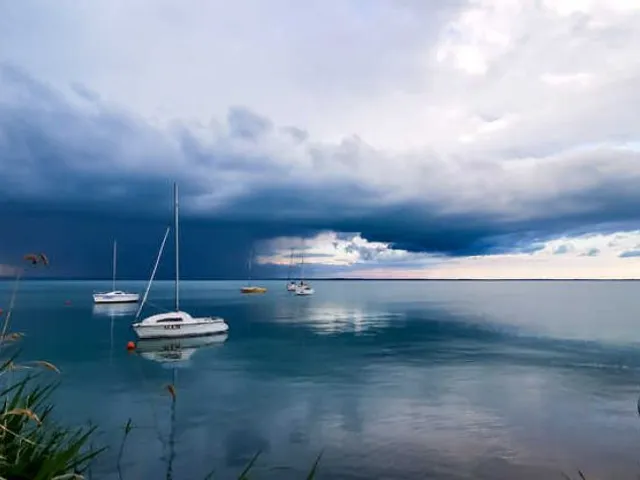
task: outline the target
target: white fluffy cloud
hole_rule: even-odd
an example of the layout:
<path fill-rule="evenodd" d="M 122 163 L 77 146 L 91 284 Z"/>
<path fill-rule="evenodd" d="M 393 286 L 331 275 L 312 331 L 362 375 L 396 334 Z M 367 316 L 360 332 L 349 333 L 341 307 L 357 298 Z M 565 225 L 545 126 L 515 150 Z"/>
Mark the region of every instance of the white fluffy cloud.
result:
<path fill-rule="evenodd" d="M 286 237 L 275 239 L 262 246 L 271 253 L 261 256 L 259 261 L 266 264 L 289 265 L 291 249 L 296 249 L 294 262 L 299 262 L 298 256 L 302 250 L 306 254 L 305 264 L 311 264 L 311 273 L 315 265 L 333 268 L 320 270 L 319 276 L 338 276 L 360 278 L 454 279 L 465 278 L 513 279 L 526 278 L 548 279 L 553 278 L 583 278 L 631 279 L 640 277 L 640 230 L 606 235 L 596 234 L 560 238 L 539 244 L 534 252 L 454 258 L 394 250 L 389 244 L 367 241 L 357 234 L 338 236 L 334 233 L 325 233 L 309 239 Z"/>
<path fill-rule="evenodd" d="M 437 257 L 429 254 L 415 253 L 393 248 L 389 243 L 367 241 L 359 234 L 338 234 L 334 232 L 324 232 L 311 238 L 285 237 L 277 238 L 264 243 L 262 247 L 267 253 L 259 257 L 260 263 L 285 266 L 291 264 L 292 254 L 294 263 L 299 263 L 302 255 L 306 264 L 311 264 L 341 267 L 350 267 L 358 264 L 387 266 L 391 265 L 402 266 L 407 264 L 418 265 L 427 265 Z"/>
<path fill-rule="evenodd" d="M 460 139 L 474 139 L 472 149 L 508 150 L 556 140 L 568 147 L 578 142 L 600 141 L 638 129 L 629 120 L 638 118 L 632 100 L 639 96 L 634 80 L 639 73 L 640 59 L 635 53 L 640 37 L 640 8 L 636 0 L 559 0 L 540 2 L 532 0 L 472 0 L 464 4 L 356 0 L 303 4 L 281 0 L 267 3 L 251 0 L 229 3 L 192 0 L 178 4 L 166 1 L 96 1 L 90 7 L 68 0 L 49 6 L 30 0 L 4 3 L 0 8 L 0 57 L 28 68 L 58 86 L 79 83 L 152 119 L 195 118 L 207 123 L 212 116 L 222 117 L 230 105 L 245 105 L 281 124 L 304 126 L 319 140 L 337 140 L 354 133 L 376 147 L 404 150 L 408 145 L 451 153 L 471 151 Z"/>

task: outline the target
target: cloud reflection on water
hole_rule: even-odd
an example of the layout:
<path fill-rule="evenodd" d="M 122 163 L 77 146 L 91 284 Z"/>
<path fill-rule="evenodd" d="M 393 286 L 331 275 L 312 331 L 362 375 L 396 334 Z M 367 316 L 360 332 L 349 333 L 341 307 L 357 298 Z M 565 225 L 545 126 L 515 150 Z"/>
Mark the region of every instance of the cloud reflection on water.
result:
<path fill-rule="evenodd" d="M 301 305 L 281 304 L 277 306 L 274 318 L 269 320 L 284 324 L 294 324 L 308 327 L 317 334 L 326 334 L 351 333 L 358 335 L 386 328 L 392 323 L 403 318 L 404 314 L 382 311 L 368 310 L 354 306 L 343 306 L 331 303 L 318 303 L 309 305 Z"/>

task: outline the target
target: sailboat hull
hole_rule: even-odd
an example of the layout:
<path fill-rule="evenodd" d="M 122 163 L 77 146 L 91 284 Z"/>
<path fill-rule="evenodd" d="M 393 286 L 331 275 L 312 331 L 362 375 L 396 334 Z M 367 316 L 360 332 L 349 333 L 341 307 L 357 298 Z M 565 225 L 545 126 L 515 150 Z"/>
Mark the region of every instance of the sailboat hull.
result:
<path fill-rule="evenodd" d="M 117 255 L 117 243 L 114 239 L 113 248 L 112 273 L 112 290 L 107 292 L 94 293 L 93 298 L 94 304 L 108 304 L 131 303 L 139 302 L 139 294 L 130 293 L 119 290 L 116 290 L 116 277 Z"/>
<path fill-rule="evenodd" d="M 315 292 L 313 288 L 305 286 L 306 287 L 297 287 L 295 291 L 295 294 L 299 296 L 306 296 L 313 295 Z"/>
<path fill-rule="evenodd" d="M 220 321 L 213 322 L 209 320 L 198 321 L 198 319 L 193 319 L 194 323 L 174 324 L 145 325 L 141 323 L 132 326 L 139 339 L 156 339 L 196 337 L 227 334 L 229 328 L 226 322 Z"/>
<path fill-rule="evenodd" d="M 93 299 L 95 304 L 103 304 L 126 303 L 135 303 L 139 301 L 139 294 L 128 293 L 114 292 L 110 292 L 106 293 L 97 293 L 93 295 Z"/>

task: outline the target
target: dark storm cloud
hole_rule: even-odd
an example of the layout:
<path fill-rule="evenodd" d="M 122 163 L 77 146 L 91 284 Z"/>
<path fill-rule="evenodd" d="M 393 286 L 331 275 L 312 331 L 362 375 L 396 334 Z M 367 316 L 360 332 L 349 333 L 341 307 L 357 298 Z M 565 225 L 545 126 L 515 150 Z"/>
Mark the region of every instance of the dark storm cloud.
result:
<path fill-rule="evenodd" d="M 471 204 L 467 210 L 448 211 L 448 198 L 429 197 L 430 193 L 385 200 L 397 190 L 359 179 L 353 172 L 379 168 L 380 162 L 393 163 L 355 137 L 336 145 L 311 143 L 306 132 L 295 127 L 276 128 L 270 120 L 242 108 L 231 109 L 224 125 L 213 127 L 175 125 L 164 131 L 125 111 L 102 103 L 98 94 L 76 84 L 73 98 L 37 81 L 14 66 L 2 65 L 0 69 L 0 174 L 2 178 L 0 222 L 12 233 L 4 236 L 0 263 L 6 263 L 27 249 L 51 250 L 61 261 L 61 272 L 90 276 L 108 276 L 111 238 L 118 237 L 121 247 L 121 274 L 126 277 L 146 277 L 171 212 L 171 182 L 180 182 L 186 276 L 242 277 L 249 250 L 260 240 L 286 235 L 310 236 L 320 231 L 359 232 L 368 240 L 389 243 L 399 249 L 455 255 L 488 254 L 536 250 L 546 238 L 571 231 L 613 231 L 638 218 L 640 199 L 634 175 L 607 177 L 587 191 L 575 191 L 543 201 L 520 198 L 511 203 L 524 205 L 515 215 Z M 426 175 L 438 166 L 429 165 L 415 175 Z M 274 267 L 264 267 L 263 275 L 281 271 Z"/>
<path fill-rule="evenodd" d="M 74 276 L 84 278 L 110 278 L 112 246 L 113 239 L 118 239 L 118 277 L 122 279 L 145 279 L 149 277 L 166 228 L 171 225 L 170 204 L 165 215 L 148 218 L 132 217 L 124 215 L 97 215 L 93 212 L 74 211 L 19 206 L 4 208 L 1 216 L 3 225 L 11 225 L 11 231 L 3 237 L 0 253 L 0 264 L 19 264 L 24 253 L 31 252 L 46 252 L 52 265 L 48 270 L 40 270 L 31 274 L 44 274 L 54 276 Z M 290 228 L 285 225 L 275 226 L 257 222 L 249 223 L 216 221 L 202 221 L 186 218 L 181 224 L 181 274 L 186 278 L 248 278 L 247 260 L 251 251 L 262 240 L 270 238 L 275 233 L 287 235 L 306 231 Z M 172 258 L 174 254 L 172 236 L 168 240 L 157 274 L 159 278 L 171 278 L 174 274 Z M 275 276 L 281 274 L 280 269 L 267 266 L 255 266 L 254 275 Z"/>

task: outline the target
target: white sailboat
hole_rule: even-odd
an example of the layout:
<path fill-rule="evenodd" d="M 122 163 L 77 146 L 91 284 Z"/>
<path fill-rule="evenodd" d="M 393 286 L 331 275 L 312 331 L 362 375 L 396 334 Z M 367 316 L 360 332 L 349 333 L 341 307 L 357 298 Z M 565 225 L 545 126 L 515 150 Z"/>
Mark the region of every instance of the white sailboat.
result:
<path fill-rule="evenodd" d="M 174 212 L 175 254 L 175 311 L 163 313 L 150 316 L 132 326 L 136 334 L 140 339 L 192 337 L 208 335 L 213 335 L 226 333 L 230 329 L 222 317 L 208 317 L 194 318 L 188 313 L 180 310 L 179 305 L 179 231 L 178 208 L 178 187 L 174 182 Z M 158 265 L 169 232 L 167 228 L 146 292 L 136 316 L 138 318 L 146 299 Z"/>
<path fill-rule="evenodd" d="M 291 292 L 295 292 L 296 288 L 296 284 L 292 277 L 291 278 L 291 274 L 293 267 L 294 250 L 292 248 L 291 250 L 290 262 L 288 270 L 288 276 L 287 291 Z"/>
<path fill-rule="evenodd" d="M 301 256 L 300 279 L 300 283 L 296 286 L 295 290 L 295 294 L 299 296 L 306 296 L 313 295 L 315 292 L 311 285 L 303 281 L 303 277 L 304 261 L 304 255 L 302 252 Z"/>
<path fill-rule="evenodd" d="M 117 241 L 114 240 L 113 246 L 112 275 L 112 288 L 110 292 L 94 293 L 93 298 L 95 304 L 131 303 L 139 302 L 139 294 L 135 293 L 128 293 L 120 290 L 116 290 L 116 276 L 117 254 Z"/>

